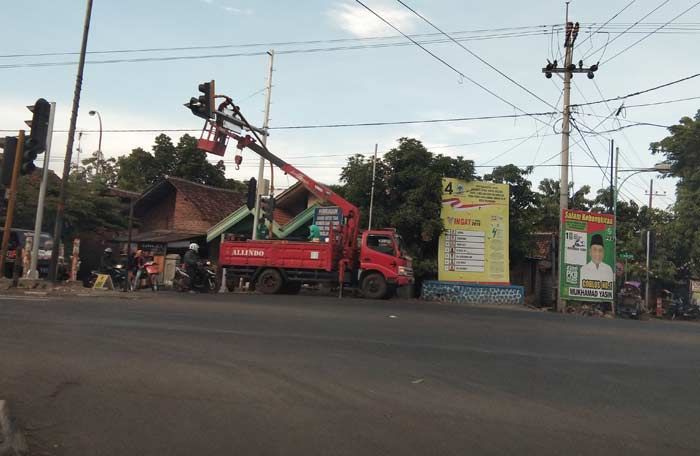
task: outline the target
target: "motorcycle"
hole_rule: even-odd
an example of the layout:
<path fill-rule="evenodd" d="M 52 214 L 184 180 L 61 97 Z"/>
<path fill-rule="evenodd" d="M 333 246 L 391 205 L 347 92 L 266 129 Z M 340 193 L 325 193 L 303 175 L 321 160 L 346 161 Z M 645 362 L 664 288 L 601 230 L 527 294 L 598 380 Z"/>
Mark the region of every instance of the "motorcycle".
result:
<path fill-rule="evenodd" d="M 177 265 L 173 282 L 173 288 L 177 291 L 183 292 L 186 291 L 197 291 L 205 293 L 209 293 L 216 292 L 217 288 L 216 283 L 216 274 L 209 260 L 200 265 L 201 274 L 198 280 L 194 280 L 187 272 L 186 266 L 183 264 Z"/>
<path fill-rule="evenodd" d="M 126 284 L 131 290 L 131 284 L 129 284 L 127 271 L 120 263 L 109 270 L 107 274 L 111 277 L 115 290 L 123 290 Z M 101 272 L 92 270 L 90 276 L 85 284 L 88 288 L 92 288 Z"/>
<path fill-rule="evenodd" d="M 134 281 L 133 289 L 137 291 L 140 287 L 141 281 L 144 276 L 147 280 L 148 284 L 152 291 L 158 291 L 159 287 L 158 282 L 159 269 L 158 264 L 151 260 L 144 263 L 142 267 L 137 271 Z"/>
<path fill-rule="evenodd" d="M 671 305 L 666 308 L 663 316 L 672 320 L 678 319 L 689 320 L 697 320 L 700 316 L 700 306 L 686 302 L 684 300 L 676 298 L 672 301 Z"/>

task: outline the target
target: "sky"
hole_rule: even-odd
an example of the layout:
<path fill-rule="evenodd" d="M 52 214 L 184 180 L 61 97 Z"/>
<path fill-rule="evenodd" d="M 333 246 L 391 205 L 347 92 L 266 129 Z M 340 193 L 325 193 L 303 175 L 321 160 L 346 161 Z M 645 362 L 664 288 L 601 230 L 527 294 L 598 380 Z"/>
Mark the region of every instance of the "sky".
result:
<path fill-rule="evenodd" d="M 203 122 L 183 106 L 203 81 L 215 79 L 217 92 L 231 96 L 253 124 L 262 125 L 269 48 L 275 50 L 270 127 L 497 116 L 561 111 L 561 78 L 546 79 L 541 71 L 548 58 L 561 60 L 563 36 L 552 28 L 565 22 L 565 2 L 555 0 L 483 2 L 409 0 L 403 2 L 455 38 L 471 38 L 460 42 L 489 65 L 441 35 L 419 36 L 418 41 L 443 41 L 423 44 L 434 56 L 405 39 L 354 1 L 152 0 L 94 0 L 78 125 L 82 159 L 98 149 L 98 120 L 87 111 L 99 110 L 103 121 L 103 151 L 108 158 L 127 154 L 136 146 L 149 150 L 160 129 L 200 129 Z M 317 180 L 335 184 L 346 158 L 357 153 L 372 155 L 376 143 L 380 154 L 394 147 L 399 137 L 418 137 L 432 152 L 474 160 L 480 174 L 488 173 L 493 165 L 537 165 L 530 177 L 535 186 L 542 178 L 559 178 L 561 114 L 449 122 L 341 128 L 270 130 L 269 149 Z M 621 96 L 697 73 L 700 68 L 693 56 L 700 23 L 700 6 L 681 15 L 665 28 L 626 50 L 628 46 L 696 4 L 696 0 L 572 0 L 569 19 L 582 23 L 573 60 L 583 58 L 586 66 L 602 61 L 593 81 L 576 74 L 571 96 L 573 105 Z M 6 2 L 4 26 L 0 32 L 0 129 L 7 135 L 23 127 L 30 114 L 25 107 L 41 96 L 58 104 L 50 168 L 62 169 L 86 2 L 82 0 L 35 0 L 30 10 L 23 2 Z M 635 105 L 700 96 L 700 77 L 625 100 L 627 107 L 618 117 L 607 117 L 623 103 L 618 101 L 577 108 L 575 117 L 586 141 L 574 130 L 571 143 L 572 179 L 576 187 L 589 184 L 594 190 L 610 181 L 596 165 L 609 168 L 609 139 L 621 148 L 620 169 L 647 168 L 663 159 L 649 152 L 649 143 L 664 138 L 668 131 L 657 126 L 635 126 L 611 133 L 585 134 L 589 130 L 606 131 L 637 122 L 670 125 L 700 109 L 700 99 L 650 106 Z M 395 0 L 368 0 L 363 2 L 407 35 L 437 33 L 432 27 Z M 667 192 L 653 201 L 655 206 L 666 207 L 674 201 L 675 181 L 644 172 L 625 181 L 621 197 L 646 204 L 649 179 L 654 177 L 654 191 Z M 257 174 L 258 157 L 248 150 L 240 170 L 233 169 L 234 148 L 226 153 L 227 176 L 242 180 Z M 294 183 L 277 171 L 274 186 L 280 189 Z M 146 132 L 114 132 L 135 129 L 158 130 Z M 176 142 L 182 132 L 169 132 Z M 199 49 L 156 50 L 187 47 Z M 623 170 L 620 180 L 631 173 Z"/>

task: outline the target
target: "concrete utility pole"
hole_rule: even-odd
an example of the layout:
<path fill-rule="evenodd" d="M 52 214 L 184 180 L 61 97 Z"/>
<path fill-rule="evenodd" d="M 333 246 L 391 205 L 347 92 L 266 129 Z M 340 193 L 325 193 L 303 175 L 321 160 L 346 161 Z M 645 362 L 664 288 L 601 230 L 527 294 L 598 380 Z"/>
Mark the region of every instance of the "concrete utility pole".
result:
<path fill-rule="evenodd" d="M 35 222 L 34 237 L 29 270 L 27 275 L 29 278 L 36 279 L 40 276 L 37 267 L 41 230 L 42 226 L 46 192 L 48 181 L 49 165 L 56 106 L 56 102 L 51 102 L 51 108 L 49 118 L 48 128 L 46 142 L 46 150 L 44 156 L 44 161 L 42 179 L 40 186 Z M 51 249 L 58 249 L 58 245 L 54 244 Z"/>
<path fill-rule="evenodd" d="M 378 148 L 378 144 L 375 144 L 372 173 L 371 192 L 370 198 L 369 215 L 368 226 L 368 230 L 371 230 L 372 226 L 373 203 L 374 199 L 376 168 L 377 154 Z"/>
<path fill-rule="evenodd" d="M 645 295 L 645 301 L 646 309 L 650 309 L 650 283 L 651 243 L 651 231 L 649 228 L 646 233 L 646 272 Z M 651 211 L 653 204 L 653 196 L 664 196 L 666 193 L 653 192 L 653 179 L 650 179 L 650 188 L 648 193 L 649 199 L 648 207 L 651 218 Z"/>
<path fill-rule="evenodd" d="M 274 56 L 274 50 L 269 50 L 268 54 L 270 57 L 265 103 L 264 119 L 262 128 L 265 132 L 261 139 L 263 145 L 267 145 L 270 109 L 271 101 L 271 96 Z M 255 206 L 254 211 L 254 217 L 252 235 L 252 239 L 257 240 L 257 229 L 260 218 L 260 210 L 264 176 L 265 161 L 264 157 L 260 157 L 257 181 Z"/>
<path fill-rule="evenodd" d="M 57 267 L 59 252 L 62 239 L 62 232 L 66 198 L 66 191 L 71 167 L 72 153 L 78 113 L 82 84 L 91 17 L 93 0 L 87 0 L 78 70 L 76 78 L 70 123 L 68 133 L 65 158 L 55 222 L 52 253 L 49 268 L 49 280 L 55 281 L 57 277 Z"/>
<path fill-rule="evenodd" d="M 563 73 L 563 95 L 561 153 L 560 180 L 560 227 L 559 231 L 560 241 L 565 234 L 565 228 L 561 220 L 561 215 L 569 205 L 569 177 L 568 173 L 569 161 L 571 102 L 570 104 L 571 82 L 574 73 L 586 73 L 589 79 L 593 79 L 595 71 L 599 68 L 597 64 L 587 68 L 583 68 L 583 62 L 579 60 L 578 67 L 573 63 L 574 46 L 579 30 L 579 23 L 569 22 L 569 2 L 566 2 L 565 39 L 564 45 L 565 51 L 564 67 L 559 67 L 557 61 L 549 62 L 542 70 L 548 80 L 555 73 Z M 557 293 L 557 310 L 561 312 L 565 311 L 566 302 Z M 562 263 L 561 258 L 558 264 L 558 275 L 560 279 Z"/>

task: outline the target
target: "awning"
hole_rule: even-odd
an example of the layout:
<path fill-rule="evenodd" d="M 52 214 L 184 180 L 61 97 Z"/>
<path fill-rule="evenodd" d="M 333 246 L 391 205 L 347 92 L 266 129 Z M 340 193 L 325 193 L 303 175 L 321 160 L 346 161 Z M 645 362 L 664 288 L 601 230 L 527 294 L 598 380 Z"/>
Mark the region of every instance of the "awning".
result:
<path fill-rule="evenodd" d="M 131 241 L 134 243 L 142 242 L 165 243 L 194 239 L 206 236 L 206 233 L 200 232 L 193 232 L 173 230 L 155 230 L 153 231 L 137 233 L 133 235 Z M 128 236 L 122 234 L 114 240 L 124 242 L 128 242 Z"/>

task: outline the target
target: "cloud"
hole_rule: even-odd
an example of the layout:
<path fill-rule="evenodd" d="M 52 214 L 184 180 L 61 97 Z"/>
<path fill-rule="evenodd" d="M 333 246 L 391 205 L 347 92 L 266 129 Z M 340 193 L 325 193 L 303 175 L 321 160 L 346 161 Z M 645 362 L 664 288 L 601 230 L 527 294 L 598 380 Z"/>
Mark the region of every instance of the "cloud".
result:
<path fill-rule="evenodd" d="M 345 3 L 341 3 L 334 6 L 331 10 L 326 13 L 337 26 L 357 37 L 366 37 L 386 34 L 394 31 L 386 24 L 360 5 L 356 5 Z M 404 32 L 413 32 L 415 24 L 415 16 L 407 10 L 384 5 L 371 8 L 388 21 Z"/>
<path fill-rule="evenodd" d="M 224 9 L 224 10 L 232 14 L 249 16 L 254 14 L 254 11 L 250 8 L 239 8 L 228 6 L 222 8 Z"/>

